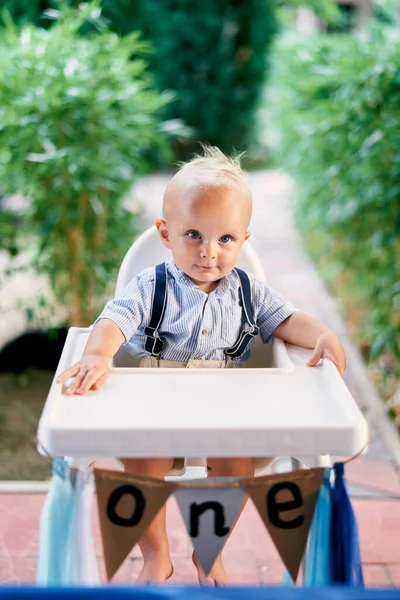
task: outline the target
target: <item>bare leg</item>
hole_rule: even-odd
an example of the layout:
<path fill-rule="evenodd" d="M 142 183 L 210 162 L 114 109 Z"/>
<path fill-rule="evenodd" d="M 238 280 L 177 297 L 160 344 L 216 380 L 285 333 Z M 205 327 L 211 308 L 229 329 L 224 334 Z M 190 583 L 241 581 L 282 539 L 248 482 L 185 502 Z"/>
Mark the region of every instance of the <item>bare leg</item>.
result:
<path fill-rule="evenodd" d="M 210 468 L 209 477 L 233 476 L 242 477 L 254 477 L 254 467 L 252 458 L 226 458 L 222 459 L 216 458 L 209 458 L 207 462 Z M 228 580 L 226 572 L 223 565 L 221 555 L 218 556 L 210 572 L 207 577 L 201 567 L 194 552 L 192 558 L 198 572 L 198 578 L 201 585 L 207 584 L 216 585 L 225 585 Z M 246 504 L 248 498 L 247 495 L 244 499 L 230 533 L 232 532 Z"/>
<path fill-rule="evenodd" d="M 171 576 L 173 569 L 170 556 L 168 540 L 166 530 L 166 506 L 165 504 L 155 517 L 139 542 L 139 546 L 143 555 L 144 563 L 143 567 L 137 578 L 136 582 L 144 582 L 159 583 L 163 582 Z M 167 474 L 171 469 L 173 464 L 173 458 L 166 459 L 123 459 L 125 473 L 126 472 L 139 475 L 144 475 L 160 479 L 164 479 Z"/>

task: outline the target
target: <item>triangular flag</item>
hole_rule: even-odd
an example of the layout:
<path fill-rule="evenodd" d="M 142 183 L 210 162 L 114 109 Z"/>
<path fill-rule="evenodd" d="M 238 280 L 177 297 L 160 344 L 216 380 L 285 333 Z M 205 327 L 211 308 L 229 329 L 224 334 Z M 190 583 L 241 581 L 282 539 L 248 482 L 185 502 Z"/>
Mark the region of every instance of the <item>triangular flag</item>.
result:
<path fill-rule="evenodd" d="M 107 576 L 108 580 L 113 577 L 130 551 L 136 544 L 175 488 L 176 483 L 140 476 L 122 472 L 99 469 L 94 469 L 99 517 Z"/>
<path fill-rule="evenodd" d="M 245 494 L 241 488 L 237 478 L 227 477 L 218 477 L 192 481 L 180 484 L 175 491 L 175 496 L 181 512 L 199 562 L 204 572 L 207 576 L 224 545 L 235 522 L 243 501 Z"/>
<path fill-rule="evenodd" d="M 302 470 L 251 479 L 242 479 L 242 485 L 251 498 L 265 524 L 286 567 L 294 581 L 296 581 L 299 569 L 307 541 L 308 534 L 325 469 L 321 468 Z"/>

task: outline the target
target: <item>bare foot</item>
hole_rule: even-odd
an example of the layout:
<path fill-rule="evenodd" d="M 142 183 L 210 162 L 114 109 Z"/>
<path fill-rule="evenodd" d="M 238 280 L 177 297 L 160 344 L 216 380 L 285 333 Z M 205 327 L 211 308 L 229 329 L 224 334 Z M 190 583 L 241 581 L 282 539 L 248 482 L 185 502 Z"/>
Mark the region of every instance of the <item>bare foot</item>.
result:
<path fill-rule="evenodd" d="M 219 555 L 216 560 L 211 570 L 207 577 L 206 575 L 201 567 L 195 552 L 193 552 L 192 556 L 192 560 L 198 572 L 198 578 L 200 585 L 209 585 L 217 587 L 218 586 L 225 586 L 228 582 L 228 578 L 225 569 L 223 565 L 221 556 Z"/>
<path fill-rule="evenodd" d="M 144 584 L 163 583 L 173 575 L 173 568 L 169 554 L 158 552 L 153 553 L 149 553 L 144 556 L 144 565 L 137 578 L 135 583 Z"/>

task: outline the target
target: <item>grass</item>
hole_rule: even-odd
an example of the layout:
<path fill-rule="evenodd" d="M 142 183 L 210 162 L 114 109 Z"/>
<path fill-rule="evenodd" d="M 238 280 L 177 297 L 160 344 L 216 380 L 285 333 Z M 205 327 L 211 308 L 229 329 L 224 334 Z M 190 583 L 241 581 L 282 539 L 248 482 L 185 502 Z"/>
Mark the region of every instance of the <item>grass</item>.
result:
<path fill-rule="evenodd" d="M 38 422 L 42 411 L 53 376 L 53 372 L 34 369 L 29 369 L 24 374 L 4 373 L 0 374 L 0 480 L 42 480 L 48 478 L 51 474 L 51 460 L 39 455 L 36 446 L 36 434 Z"/>

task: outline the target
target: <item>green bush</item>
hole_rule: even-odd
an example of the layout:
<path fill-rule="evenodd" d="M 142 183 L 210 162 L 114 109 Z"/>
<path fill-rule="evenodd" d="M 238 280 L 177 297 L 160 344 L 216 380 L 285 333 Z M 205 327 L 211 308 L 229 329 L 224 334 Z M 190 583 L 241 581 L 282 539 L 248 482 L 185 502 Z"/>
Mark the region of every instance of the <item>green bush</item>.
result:
<path fill-rule="evenodd" d="M 0 6 L 1 11 L 6 10 L 16 24 L 28 24 L 33 23 L 37 25 L 43 25 L 43 20 L 41 19 L 41 15 L 45 9 L 47 9 L 49 4 L 48 0 L 2 0 Z"/>
<path fill-rule="evenodd" d="M 352 296 L 353 309 L 358 304 L 361 334 L 371 359 L 381 356 L 400 357 L 400 33 L 400 29 L 372 27 L 368 35 L 361 37 L 316 35 L 301 39 L 293 35 L 282 38 L 276 48 L 274 72 L 269 96 L 272 133 L 270 137 L 278 163 L 294 175 L 299 184 L 298 219 L 306 235 L 307 247 L 325 272 L 330 269 L 330 282 L 345 288 L 345 296 Z"/>
<path fill-rule="evenodd" d="M 148 54 L 149 47 L 135 34 L 122 38 L 104 29 L 94 35 L 81 36 L 77 33 L 88 19 L 96 21 L 98 10 L 93 4 L 79 10 L 66 9 L 49 30 L 28 26 L 18 30 L 9 25 L 0 34 L 0 179 L 5 194 L 21 193 L 28 198 L 30 207 L 24 218 L 20 233 L 30 245 L 38 239 L 35 262 L 38 269 L 48 274 L 58 301 L 68 310 L 70 322 L 75 325 L 88 325 L 96 315 L 124 254 L 140 224 L 137 215 L 133 215 L 124 208 L 124 196 L 129 192 L 134 181 L 147 170 L 142 151 L 160 147 L 163 138 L 158 113 L 170 98 L 155 91 L 143 56 Z"/>
<path fill-rule="evenodd" d="M 18 253 L 17 236 L 17 230 L 21 220 L 15 212 L 1 208 L 1 203 L 0 206 L 0 229 L 1 249 L 4 249 L 10 256 L 14 256 Z"/>
<path fill-rule="evenodd" d="M 174 90 L 176 99 L 166 108 L 165 116 L 169 119 L 181 118 L 194 132 L 194 138 L 214 144 L 229 152 L 234 148 L 244 151 L 254 139 L 256 110 L 269 66 L 268 58 L 270 45 L 277 30 L 277 20 L 275 14 L 275 4 L 264 0 L 205 0 L 201 2 L 188 2 L 184 0 L 141 0 L 135 4 L 125 0 L 104 0 L 104 16 L 110 19 L 112 27 L 121 32 L 128 31 L 136 22 L 147 40 L 151 40 L 156 50 L 151 60 L 151 65 L 159 90 Z M 184 156 L 193 149 L 199 150 L 193 145 L 180 144 L 177 152 Z"/>
<path fill-rule="evenodd" d="M 199 148 L 197 140 L 206 141 L 228 152 L 246 149 L 257 141 L 256 130 L 256 114 L 262 90 L 269 67 L 268 59 L 270 46 L 278 28 L 276 9 L 278 3 L 265 0 L 209 0 L 199 3 L 180 0 L 102 0 L 102 13 L 111 29 L 123 37 L 135 30 L 141 30 L 143 38 L 152 42 L 155 52 L 148 60 L 159 91 L 172 90 L 176 99 L 165 107 L 162 117 L 172 125 L 170 144 L 178 158 L 185 158 Z M 78 5 L 81 0 L 36 0 L 30 3 L 25 0 L 5 0 L 4 4 L 20 23 L 30 21 L 47 28 L 50 22 L 40 11 L 49 6 L 60 4 Z M 155 167 L 163 164 L 163 158 L 153 154 L 151 158 Z M 182 121 L 186 126 L 179 125 L 176 120 Z"/>

